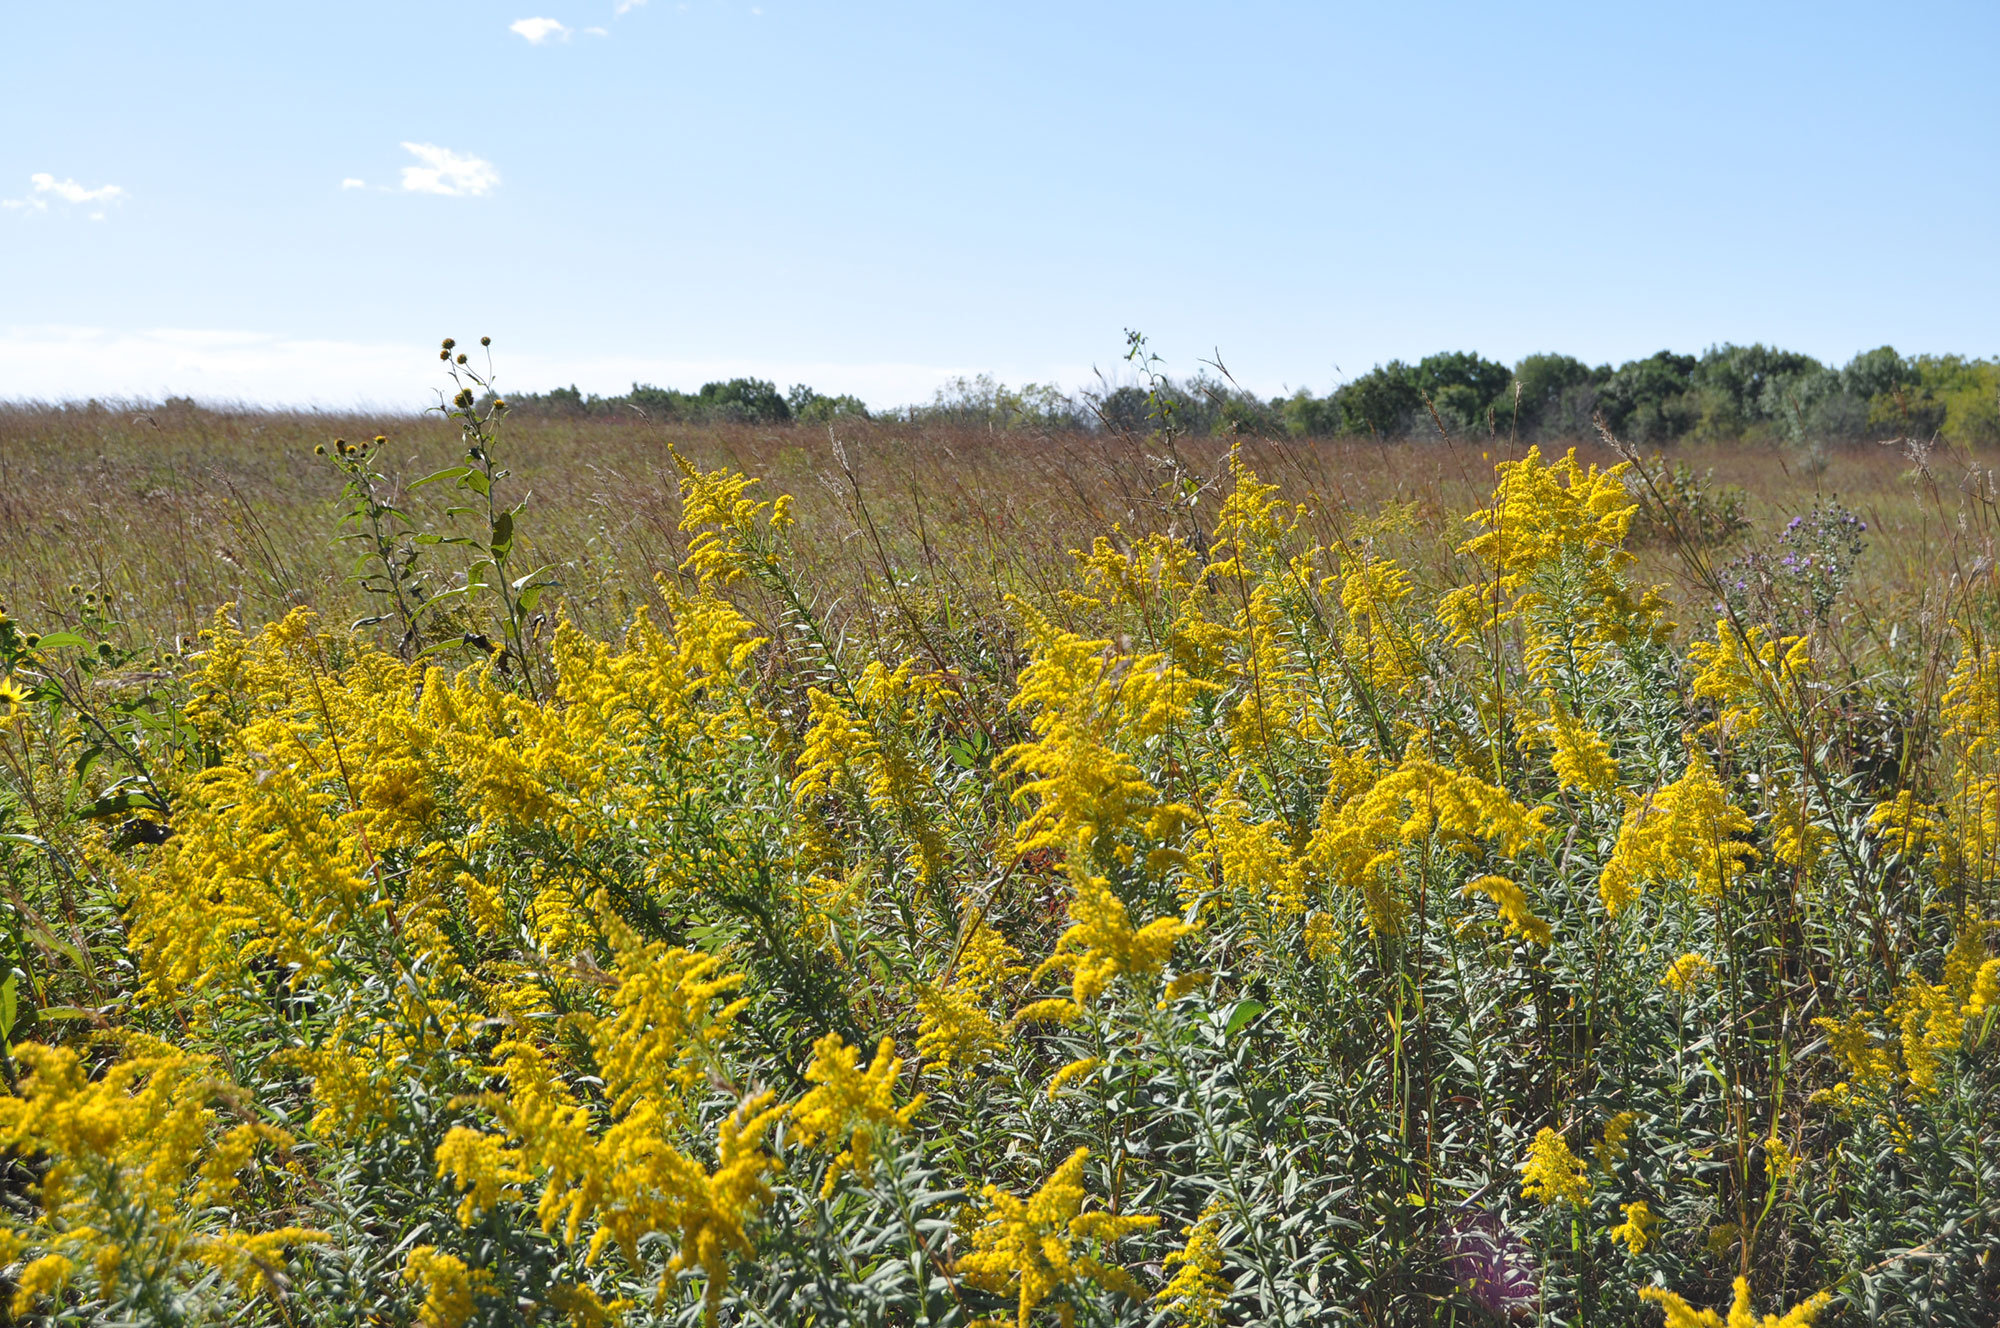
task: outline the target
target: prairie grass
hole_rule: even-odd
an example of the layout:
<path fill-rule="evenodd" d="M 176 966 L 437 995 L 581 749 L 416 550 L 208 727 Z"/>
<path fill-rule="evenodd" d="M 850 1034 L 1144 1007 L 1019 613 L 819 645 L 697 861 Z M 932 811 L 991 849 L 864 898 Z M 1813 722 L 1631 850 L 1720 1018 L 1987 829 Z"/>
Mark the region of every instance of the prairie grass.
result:
<path fill-rule="evenodd" d="M 810 427 L 674 426 L 602 419 L 521 421 L 507 429 L 503 449 L 531 508 L 525 537 L 563 576 L 562 610 L 597 633 L 617 630 L 640 603 L 658 603 L 654 577 L 680 561 L 679 498 L 669 443 L 706 466 L 731 466 L 794 496 L 806 531 L 797 553 L 810 580 L 835 594 L 861 593 L 910 567 L 948 577 L 974 610 L 989 610 L 1004 593 L 1038 594 L 1068 581 L 1069 551 L 1118 524 L 1136 537 L 1167 526 L 1159 484 L 1177 466 L 1207 481 L 1218 474 L 1230 440 L 1179 438 L 1170 457 L 1151 439 L 1126 435 L 1002 433 L 865 421 L 842 422 L 836 434 Z M 93 404 L 63 408 L 0 404 L 0 598 L 62 618 L 70 584 L 85 584 L 110 597 L 138 641 L 190 636 L 226 601 L 253 625 L 307 603 L 338 619 L 369 607 L 348 581 L 351 560 L 332 541 L 338 487 L 312 449 L 336 438 L 389 437 L 383 468 L 404 484 L 452 463 L 460 452 L 457 426 L 440 415 L 364 416 Z M 1925 455 L 1926 483 L 1904 445 L 1831 448 L 1811 453 L 1765 445 L 1683 444 L 1660 459 L 1741 491 L 1751 531 L 1771 532 L 1822 496 L 1839 498 L 1873 530 L 1849 604 L 1880 611 L 1915 601 L 1942 570 L 1939 558 L 1967 557 L 1954 489 L 1983 459 L 1968 453 Z M 1489 490 L 1493 464 L 1524 453 L 1500 437 L 1409 442 L 1241 439 L 1246 458 L 1294 499 L 1313 503 L 1315 534 L 1328 539 L 1351 514 L 1375 515 L 1391 503 L 1409 510 L 1407 551 L 1432 560 L 1462 538 L 1462 518 Z M 1664 539 L 1634 541 L 1643 575 L 1691 592 L 1687 570 Z M 411 508 L 428 524 L 444 525 L 445 493 L 411 495 Z M 1618 460 L 1599 439 L 1573 442 L 1587 463 Z M 1198 497 L 1195 516 L 1212 515 L 1217 499 L 1212 483 Z M 1963 515 L 1976 523 L 1987 514 L 1975 503 Z"/>

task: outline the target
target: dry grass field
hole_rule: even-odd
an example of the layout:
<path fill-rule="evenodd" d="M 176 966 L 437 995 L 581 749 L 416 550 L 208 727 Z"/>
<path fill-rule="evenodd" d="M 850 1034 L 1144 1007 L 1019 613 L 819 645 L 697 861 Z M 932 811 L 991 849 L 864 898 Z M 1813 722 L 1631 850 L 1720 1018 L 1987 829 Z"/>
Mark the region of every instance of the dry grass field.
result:
<path fill-rule="evenodd" d="M 871 422 L 815 427 L 671 426 L 594 419 L 510 421 L 501 446 L 514 493 L 530 503 L 523 529 L 535 559 L 560 568 L 562 612 L 596 632 L 615 630 L 638 604 L 659 602 L 654 578 L 681 561 L 678 480 L 668 445 L 702 465 L 736 467 L 795 497 L 805 530 L 799 553 L 817 583 L 864 596 L 903 576 L 943 577 L 975 613 L 991 611 L 1003 593 L 1046 594 L 1071 577 L 1070 551 L 1117 524 L 1135 536 L 1167 528 L 1178 514 L 1161 496 L 1162 481 L 1182 471 L 1200 484 L 1192 524 L 1213 515 L 1229 439 L 1183 438 L 1168 453 L 1148 437 L 987 432 Z M 368 607 L 348 580 L 352 559 L 333 543 L 340 484 L 315 446 L 387 435 L 380 468 L 404 484 L 459 459 L 458 427 L 443 416 L 357 417 L 279 412 L 0 406 L 0 597 L 61 619 L 73 584 L 107 595 L 138 641 L 190 635 L 225 601 L 250 625 L 268 621 L 301 604 L 356 617 Z M 1905 443 L 1840 447 L 1810 455 L 1778 446 L 1689 445 L 1648 458 L 1662 474 L 1679 463 L 1717 489 L 1741 489 L 1746 530 L 1708 551 L 1726 560 L 1735 544 L 1774 532 L 1822 497 L 1841 501 L 1871 528 L 1844 611 L 1895 616 L 1918 602 L 1942 572 L 1969 578 L 1990 568 L 1993 510 L 1981 488 L 1990 457 L 1944 448 L 1917 462 Z M 1441 570 L 1464 535 L 1463 517 L 1491 487 L 1494 464 L 1521 455 L 1501 437 L 1402 441 L 1241 439 L 1245 456 L 1291 500 L 1310 503 L 1315 538 L 1336 542 L 1355 517 L 1375 518 L 1391 505 L 1407 514 L 1388 534 L 1398 551 Z M 1666 538 L 1646 539 L 1644 520 L 1635 546 L 1645 575 L 1691 593 L 1690 574 Z M 411 512 L 442 526 L 445 494 L 409 495 Z M 1575 440 L 1580 458 L 1603 465 L 1618 460 L 1599 439 Z"/>

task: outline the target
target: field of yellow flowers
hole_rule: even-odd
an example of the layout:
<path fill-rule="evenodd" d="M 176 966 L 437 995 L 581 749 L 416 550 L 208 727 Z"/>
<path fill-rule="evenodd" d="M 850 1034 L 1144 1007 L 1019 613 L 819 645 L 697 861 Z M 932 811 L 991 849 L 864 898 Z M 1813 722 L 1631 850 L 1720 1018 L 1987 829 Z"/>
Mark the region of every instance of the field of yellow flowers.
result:
<path fill-rule="evenodd" d="M 225 611 L 184 652 L 112 644 L 87 604 L 68 625 L 0 617 L 0 868 L 6 887 L 0 1261 L 16 1321 L 155 1324 L 1346 1324 L 1990 1325 L 2000 1318 L 2000 958 L 2000 621 L 1989 564 L 1940 589 L 1915 668 L 1865 668 L 1824 613 L 1807 629 L 1731 591 L 1665 501 L 1660 522 L 1716 593 L 1680 604 L 1636 575 L 1627 535 L 1657 476 L 1533 452 L 1502 465 L 1441 578 L 1387 553 L 1396 515 L 1347 514 L 1337 541 L 1308 536 L 1308 510 L 1231 453 L 1204 521 L 1142 535 L 1107 527 L 1052 593 L 968 617 L 934 584 L 894 589 L 895 631 L 847 634 L 801 566 L 792 504 L 741 473 L 680 461 L 682 558 L 615 640 L 545 617 L 543 570 L 520 567 L 486 402 L 458 397 L 468 460 L 442 475 L 478 516 L 469 574 L 425 619 L 398 510 L 372 497 L 369 446 L 333 448 L 383 613 L 370 631 L 298 611 L 248 633 Z M 425 649 L 427 620 L 477 651 Z"/>

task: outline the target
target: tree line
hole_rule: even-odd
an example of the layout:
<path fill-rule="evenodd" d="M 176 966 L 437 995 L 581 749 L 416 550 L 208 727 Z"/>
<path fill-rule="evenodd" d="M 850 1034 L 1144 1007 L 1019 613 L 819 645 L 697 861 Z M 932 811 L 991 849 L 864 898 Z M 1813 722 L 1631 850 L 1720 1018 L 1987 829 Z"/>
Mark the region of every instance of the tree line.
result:
<path fill-rule="evenodd" d="M 1411 363 L 1391 359 L 1319 396 L 1308 389 L 1266 398 L 1208 374 L 1069 393 L 1044 383 L 1010 387 L 986 375 L 956 378 L 938 389 L 929 403 L 874 412 L 852 395 L 827 395 L 801 384 L 783 392 L 766 379 L 736 378 L 687 392 L 638 384 L 621 396 L 583 395 L 575 386 L 512 399 L 515 410 L 542 416 L 638 415 L 667 422 L 826 423 L 841 419 L 884 418 L 995 429 L 1147 431 L 1166 423 L 1186 433 L 1385 438 L 1492 433 L 1530 441 L 1587 436 L 1599 419 L 1620 436 L 1646 444 L 1688 439 L 1858 440 L 1888 436 L 1942 438 L 1958 443 L 2000 442 L 2000 360 L 1953 355 L 1906 355 L 1889 346 L 1864 351 L 1837 368 L 1802 353 L 1757 345 L 1722 344 L 1697 355 L 1666 351 L 1613 366 L 1553 353 L 1529 355 L 1511 366 L 1470 351 L 1441 352 Z"/>

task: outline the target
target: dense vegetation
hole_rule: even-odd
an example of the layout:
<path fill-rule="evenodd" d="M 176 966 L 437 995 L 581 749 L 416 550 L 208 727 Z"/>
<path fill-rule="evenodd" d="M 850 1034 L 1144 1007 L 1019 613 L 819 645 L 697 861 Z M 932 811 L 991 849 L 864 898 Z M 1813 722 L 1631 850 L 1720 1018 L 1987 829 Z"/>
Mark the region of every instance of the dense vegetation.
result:
<path fill-rule="evenodd" d="M 349 625 L 273 599 L 266 624 L 219 610 L 198 641 L 134 630 L 139 598 L 80 556 L 75 591 L 17 596 L 0 632 L 0 870 L 7 882 L 3 1250 L 16 1316 L 67 1323 L 1483 1323 L 1737 1322 L 1991 1324 L 2000 1308 L 1992 922 L 2000 863 L 2000 675 L 1992 477 L 1971 454 L 1909 454 L 1914 582 L 1853 599 L 1868 522 L 1822 493 L 1760 541 L 1711 485 L 1638 456 L 1605 467 L 1535 450 L 1501 460 L 1474 511 L 1336 502 L 1277 450 L 1290 492 L 1260 477 L 1249 450 L 1202 451 L 1161 433 L 1102 528 L 1061 559 L 990 571 L 879 526 L 843 453 L 852 522 L 675 451 L 676 539 L 652 601 L 615 634 L 582 629 L 576 559 L 544 559 L 485 384 L 466 378 L 447 410 L 464 454 L 413 494 L 390 475 L 387 440 L 323 449 L 366 621 Z M 1682 595 L 1652 585 L 1627 546 L 1678 566 Z M 1172 384 L 1154 386 L 1147 417 L 1173 422 Z"/>
<path fill-rule="evenodd" d="M 1471 352 L 1443 352 L 1410 364 L 1392 359 L 1318 397 L 1307 389 L 1265 400 L 1221 377 L 1204 374 L 1180 383 L 1157 380 L 1070 396 L 1047 384 L 1011 389 L 987 376 L 957 379 L 938 390 L 931 402 L 893 412 L 902 418 L 1007 429 L 1111 429 L 1145 433 L 1160 424 L 1164 406 L 1175 428 L 1198 435 L 1248 433 L 1269 436 L 1436 436 L 1439 430 L 1539 442 L 1589 436 L 1600 418 L 1613 432 L 1641 444 L 1682 440 L 1810 440 L 1838 442 L 1908 437 L 1986 444 L 2000 442 L 2000 361 L 1951 355 L 1903 355 L 1887 346 L 1859 354 L 1838 369 L 1796 351 L 1724 344 L 1696 356 L 1665 351 L 1615 367 L 1557 354 L 1529 355 L 1511 368 Z M 608 415 L 632 411 L 672 422 L 824 422 L 866 416 L 866 407 L 853 397 L 826 397 L 801 384 L 784 394 L 762 379 L 734 379 L 686 393 L 638 385 L 622 397 L 583 396 L 575 387 L 515 398 L 514 407 L 538 416 Z"/>

